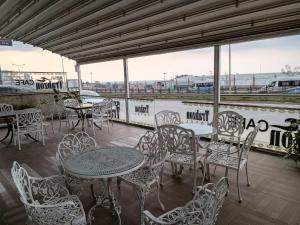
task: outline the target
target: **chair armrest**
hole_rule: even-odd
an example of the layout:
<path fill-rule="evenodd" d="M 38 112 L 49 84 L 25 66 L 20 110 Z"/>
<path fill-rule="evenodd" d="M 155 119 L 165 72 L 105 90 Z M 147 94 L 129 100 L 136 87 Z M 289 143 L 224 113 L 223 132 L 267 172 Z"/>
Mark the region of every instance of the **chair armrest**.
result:
<path fill-rule="evenodd" d="M 147 210 L 143 212 L 144 216 L 144 221 L 146 225 L 172 225 L 178 223 L 176 222 L 171 222 L 163 221 L 160 219 L 156 217 L 148 211 Z"/>
<path fill-rule="evenodd" d="M 30 204 L 26 203 L 25 206 L 27 210 L 28 216 L 35 222 L 42 221 L 46 224 L 72 224 L 73 219 L 83 218 L 86 222 L 85 213 L 81 203 L 77 196 L 69 196 L 65 198 L 56 199 L 58 201 L 45 204 Z"/>
<path fill-rule="evenodd" d="M 29 179 L 31 183 L 31 190 L 33 195 L 40 196 L 45 203 L 54 200 L 52 199 L 56 199 L 64 197 L 69 196 L 69 192 L 65 185 L 65 180 L 63 176 L 59 175 L 55 176 L 54 176 L 39 178 L 29 176 Z"/>

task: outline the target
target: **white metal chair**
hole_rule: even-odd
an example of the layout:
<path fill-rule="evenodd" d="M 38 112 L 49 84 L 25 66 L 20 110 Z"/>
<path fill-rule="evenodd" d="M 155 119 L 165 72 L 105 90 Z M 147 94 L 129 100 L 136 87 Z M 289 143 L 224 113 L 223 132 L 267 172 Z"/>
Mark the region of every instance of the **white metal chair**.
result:
<path fill-rule="evenodd" d="M 209 152 L 219 151 L 223 151 L 227 152 L 229 148 L 230 152 L 239 152 L 241 141 L 241 136 L 244 130 L 243 123 L 243 117 L 239 114 L 235 112 L 231 111 L 224 111 L 219 113 L 218 112 L 215 124 L 217 131 L 217 133 L 210 143 L 206 147 Z"/>
<path fill-rule="evenodd" d="M 217 184 L 210 183 L 199 187 L 193 199 L 194 200 L 189 201 L 185 206 L 176 208 L 158 217 L 156 217 L 148 211 L 144 211 L 146 225 L 213 225 L 216 223 L 219 212 L 224 202 L 226 194 L 228 193 L 228 180 L 225 176 L 219 180 Z"/>
<path fill-rule="evenodd" d="M 63 138 L 61 142 L 59 143 L 57 153 L 56 151 L 56 156 L 60 172 L 66 177 L 66 182 L 68 187 L 71 191 L 73 193 L 80 194 L 80 190 L 82 189 L 82 183 L 87 183 L 91 184 L 91 191 L 94 198 L 95 198 L 93 187 L 93 185 L 96 181 L 97 180 L 85 179 L 80 179 L 71 175 L 66 172 L 63 166 L 64 159 L 65 160 L 66 160 L 70 157 L 80 153 L 83 152 L 89 151 L 94 149 L 97 145 L 96 141 L 86 133 L 82 131 L 75 134 L 76 135 L 70 134 L 66 134 Z"/>
<path fill-rule="evenodd" d="M 38 107 L 41 111 L 43 116 L 43 125 L 45 133 L 47 134 L 47 127 L 51 126 L 52 132 L 54 135 L 54 116 L 56 107 L 54 102 L 49 102 L 45 100 L 46 101 L 40 101 L 40 103 Z"/>
<path fill-rule="evenodd" d="M 60 114 L 60 129 L 61 127 L 61 122 L 66 123 L 67 128 L 68 127 L 70 126 L 70 122 L 75 119 L 75 120 L 79 120 L 78 119 L 79 114 L 74 110 L 66 107 L 69 107 L 67 106 L 74 107 L 79 105 L 79 103 L 77 99 L 67 99 L 63 101 L 64 111 L 64 112 Z"/>
<path fill-rule="evenodd" d="M 233 152 L 228 151 L 228 152 L 217 151 L 212 153 L 207 159 L 207 163 L 212 165 L 224 167 L 225 169 L 225 176 L 228 176 L 228 170 L 231 169 L 237 171 L 237 183 L 239 202 L 242 202 L 242 199 L 240 191 L 239 182 L 239 173 L 242 168 L 245 167 L 247 180 L 247 185 L 250 186 L 248 174 L 248 154 L 255 138 L 259 130 L 260 126 L 258 125 L 257 125 L 254 130 L 249 133 L 243 143 L 239 153 L 238 155 Z"/>
<path fill-rule="evenodd" d="M 161 201 L 159 193 L 160 191 L 160 175 L 167 153 L 166 148 L 164 148 L 157 131 L 147 131 L 140 139 L 136 147 L 139 150 L 143 153 L 145 157 L 145 161 L 143 166 L 137 170 L 125 175 L 118 177 L 118 190 L 120 190 L 121 181 L 124 181 L 134 187 L 140 201 L 141 219 L 141 225 L 144 221 L 143 213 L 144 209 L 144 204 L 146 196 L 153 191 L 153 185 L 156 185 L 157 191 L 157 198 L 159 203 L 162 210 L 164 210 L 164 206 Z"/>
<path fill-rule="evenodd" d="M 163 110 L 165 111 L 161 111 L 155 114 L 155 121 L 156 127 L 163 125 L 169 125 L 167 124 L 177 125 L 181 123 L 181 118 L 179 113 L 177 112 L 172 111 L 168 110 Z"/>
<path fill-rule="evenodd" d="M 21 150 L 21 135 L 29 135 L 34 134 L 32 133 L 38 134 L 39 139 L 43 139 L 42 140 L 43 145 L 45 145 L 44 134 L 42 116 L 41 110 L 33 108 L 29 108 L 29 109 L 22 110 L 17 113 L 16 114 L 16 122 L 14 130 L 14 143 L 16 146 L 16 138 L 18 142 L 18 149 Z"/>
<path fill-rule="evenodd" d="M 95 136 L 95 126 L 99 127 L 97 128 L 102 128 L 105 122 L 109 132 L 110 120 L 111 122 L 112 108 L 112 101 L 110 100 L 106 100 L 101 103 L 95 104 L 94 105 L 92 110 L 91 111 L 91 115 L 87 114 L 87 119 L 88 123 L 90 123 L 92 127 L 94 136 Z"/>
<path fill-rule="evenodd" d="M 204 154 L 197 151 L 198 144 L 193 130 L 186 129 L 176 125 L 162 125 L 157 128 L 158 131 L 164 144 L 164 147 L 168 152 L 167 156 L 165 161 L 171 163 L 172 171 L 173 175 L 178 176 L 182 173 L 184 165 L 188 166 L 193 169 L 193 174 L 194 178 L 193 185 L 193 191 L 194 193 L 197 185 L 197 172 L 199 168 L 203 169 L 203 165 L 202 161 L 204 160 Z M 181 167 L 178 169 L 178 165 Z M 163 177 L 163 171 L 162 174 Z"/>
<path fill-rule="evenodd" d="M 28 175 L 27 171 L 16 162 L 14 162 L 11 172 L 14 182 L 18 190 L 20 199 L 25 207 L 29 223 L 35 225 L 87 225 L 86 218 L 81 202 L 78 197 L 74 195 L 70 195 L 67 189 L 64 185 L 64 178 L 61 176 L 55 176 L 39 178 L 33 177 Z"/>

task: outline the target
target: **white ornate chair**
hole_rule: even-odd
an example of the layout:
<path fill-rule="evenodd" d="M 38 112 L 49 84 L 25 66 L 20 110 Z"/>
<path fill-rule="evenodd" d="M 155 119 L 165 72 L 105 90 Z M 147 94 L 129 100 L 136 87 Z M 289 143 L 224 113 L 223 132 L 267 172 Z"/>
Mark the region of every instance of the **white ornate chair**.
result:
<path fill-rule="evenodd" d="M 194 200 L 189 201 L 185 206 L 176 208 L 158 217 L 156 217 L 148 211 L 144 211 L 146 225 L 213 225 L 216 223 L 219 212 L 224 202 L 226 194 L 228 193 L 228 180 L 225 176 L 219 180 L 217 184 L 210 183 L 199 187 L 193 199 Z"/>
<path fill-rule="evenodd" d="M 198 145 L 197 139 L 194 134 L 193 130 L 186 129 L 176 125 L 162 125 L 157 128 L 158 131 L 164 144 L 164 147 L 168 152 L 167 156 L 165 161 L 171 163 L 171 166 L 173 175 L 177 176 L 181 175 L 183 170 L 183 166 L 190 166 L 193 170 L 194 181 L 193 182 L 193 191 L 194 193 L 197 185 L 197 172 L 199 168 L 203 169 L 203 165 L 202 161 L 204 160 L 204 154 L 197 151 Z M 178 169 L 178 165 L 181 167 Z M 163 171 L 162 174 L 163 177 Z"/>
<path fill-rule="evenodd" d="M 124 181 L 134 187 L 140 201 L 141 219 L 141 224 L 143 224 L 144 219 L 143 215 L 145 198 L 149 193 L 153 191 L 153 185 L 156 185 L 157 189 L 157 198 L 159 203 L 162 210 L 164 210 L 164 206 L 161 201 L 159 196 L 160 188 L 160 175 L 166 156 L 167 152 L 162 143 L 160 139 L 158 131 L 147 131 L 140 139 L 136 147 L 139 150 L 144 153 L 145 160 L 144 165 L 140 168 L 132 173 L 128 174 L 118 177 L 118 190 L 120 190 L 121 181 Z"/>
<path fill-rule="evenodd" d="M 248 174 L 248 153 L 259 130 L 260 126 L 258 124 L 254 129 L 254 130 L 249 133 L 243 143 L 239 153 L 238 155 L 233 152 L 228 151 L 228 152 L 217 151 L 212 153 L 207 159 L 207 163 L 213 165 L 223 167 L 225 168 L 225 176 L 229 175 L 228 174 L 228 170 L 231 169 L 237 171 L 237 183 L 239 202 L 242 202 L 242 199 L 240 191 L 239 182 L 239 171 L 245 167 L 247 180 L 247 185 L 250 186 Z"/>
<path fill-rule="evenodd" d="M 61 115 L 60 120 L 60 128 L 62 122 L 66 123 L 66 126 L 69 127 L 70 125 L 70 121 L 77 119 L 78 121 L 78 118 L 79 114 L 74 110 L 66 107 L 74 107 L 79 105 L 79 103 L 77 99 L 67 99 L 63 101 L 64 109 L 64 113 Z"/>
<path fill-rule="evenodd" d="M 54 102 L 52 102 L 45 100 L 41 100 L 38 107 L 41 111 L 43 116 L 43 125 L 45 133 L 47 134 L 47 127 L 51 126 L 52 132 L 54 135 L 54 116 L 56 107 Z"/>
<path fill-rule="evenodd" d="M 28 175 L 27 171 L 16 162 L 14 162 L 11 172 L 14 182 L 18 190 L 20 199 L 25 207 L 29 222 L 29 224 L 38 225 L 85 225 L 87 224 L 84 210 L 78 196 L 70 195 L 67 189 L 64 185 L 64 178 L 61 176 L 55 176 L 39 178 L 33 177 Z"/>
<path fill-rule="evenodd" d="M 88 113 L 87 115 L 87 119 L 88 123 L 90 123 L 92 127 L 94 136 L 95 136 L 95 126 L 102 128 L 105 122 L 109 132 L 109 129 L 112 112 L 112 101 L 108 99 L 107 99 L 102 102 L 94 105 L 90 115 L 90 117 Z"/>
<path fill-rule="evenodd" d="M 170 124 L 175 125 L 179 125 L 181 122 L 181 118 L 179 113 L 177 112 L 172 111 L 168 110 L 163 110 L 165 111 L 161 111 L 155 114 L 155 121 L 156 127 L 163 125 L 167 125 Z"/>
<path fill-rule="evenodd" d="M 20 145 L 21 139 L 21 135 L 29 135 L 34 134 L 32 133 L 38 134 L 39 139 L 43 139 L 42 140 L 43 145 L 45 145 L 44 135 L 43 122 L 43 117 L 40 109 L 30 108 L 29 109 L 25 109 L 20 111 L 16 114 L 16 119 L 14 131 L 14 142 L 16 146 L 16 138 L 18 142 L 18 149 L 21 150 L 21 143 Z"/>
<path fill-rule="evenodd" d="M 82 189 L 82 185 L 83 183 L 87 183 L 91 184 L 91 188 L 92 196 L 95 198 L 93 187 L 93 185 L 96 181 L 97 180 L 85 179 L 80 179 L 71 175 L 66 172 L 63 166 L 64 159 L 65 160 L 66 160 L 70 157 L 80 153 L 83 152 L 89 151 L 95 148 L 97 145 L 96 141 L 86 133 L 82 131 L 75 134 L 76 135 L 70 134 L 66 134 L 63 138 L 61 142 L 59 143 L 57 153 L 56 151 L 56 156 L 59 169 L 61 173 L 65 176 L 67 185 L 69 189 L 70 189 L 72 193 L 80 194 L 80 190 Z"/>
<path fill-rule="evenodd" d="M 207 147 L 206 147 L 209 152 L 220 151 L 226 151 L 230 150 L 232 152 L 239 152 L 239 150 L 241 142 L 241 136 L 244 130 L 243 123 L 243 116 L 235 112 L 231 111 L 225 111 L 218 113 L 215 123 L 217 133 L 210 143 L 209 143 Z"/>

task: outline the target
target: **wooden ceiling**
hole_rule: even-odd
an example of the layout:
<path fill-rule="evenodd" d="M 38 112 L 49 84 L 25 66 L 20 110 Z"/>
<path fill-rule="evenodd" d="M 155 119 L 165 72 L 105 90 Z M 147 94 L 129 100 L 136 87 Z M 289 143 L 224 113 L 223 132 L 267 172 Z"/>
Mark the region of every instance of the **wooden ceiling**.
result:
<path fill-rule="evenodd" d="M 211 46 L 217 44 L 224 44 L 300 33 L 300 0 L 157 0 L 0 0 L 0 37 L 28 43 L 67 57 L 76 61 L 81 64 L 127 57 L 199 47 Z"/>

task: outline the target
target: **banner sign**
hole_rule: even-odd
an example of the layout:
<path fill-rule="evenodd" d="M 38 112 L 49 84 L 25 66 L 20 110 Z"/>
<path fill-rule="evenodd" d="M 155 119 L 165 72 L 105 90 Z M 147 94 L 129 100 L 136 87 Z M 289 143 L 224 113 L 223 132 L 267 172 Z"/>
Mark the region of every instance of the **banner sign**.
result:
<path fill-rule="evenodd" d="M 289 141 L 293 138 L 293 134 L 286 132 L 291 129 L 291 125 L 299 119 L 300 107 L 298 108 L 275 107 L 262 106 L 252 104 L 251 106 L 239 104 L 221 104 L 219 111 L 234 111 L 240 114 L 244 117 L 244 132 L 241 139 L 245 139 L 247 135 L 257 124 L 261 125 L 260 131 L 255 140 L 254 146 L 261 148 L 265 148 L 272 151 L 285 151 L 289 146 Z M 170 110 L 179 112 L 182 120 L 182 122 L 191 122 L 192 119 L 194 123 L 201 122 L 211 122 L 213 118 L 213 104 L 209 103 L 193 102 L 183 102 L 179 100 L 132 100 L 129 101 L 130 123 L 155 127 L 154 115 L 158 112 L 164 110 Z M 125 99 L 116 99 L 115 101 L 118 106 L 118 116 L 117 120 L 125 121 L 126 116 L 125 103 Z"/>
<path fill-rule="evenodd" d="M 5 46 L 12 46 L 12 40 L 6 39 L 0 39 L 0 45 Z"/>
<path fill-rule="evenodd" d="M 34 80 L 32 79 L 15 79 L 15 85 L 20 86 L 26 86 L 31 87 L 37 90 L 51 89 L 55 88 L 56 89 L 62 89 L 64 88 L 63 83 L 63 77 L 61 76 L 54 76 L 50 78 L 42 77 L 39 79 Z"/>

